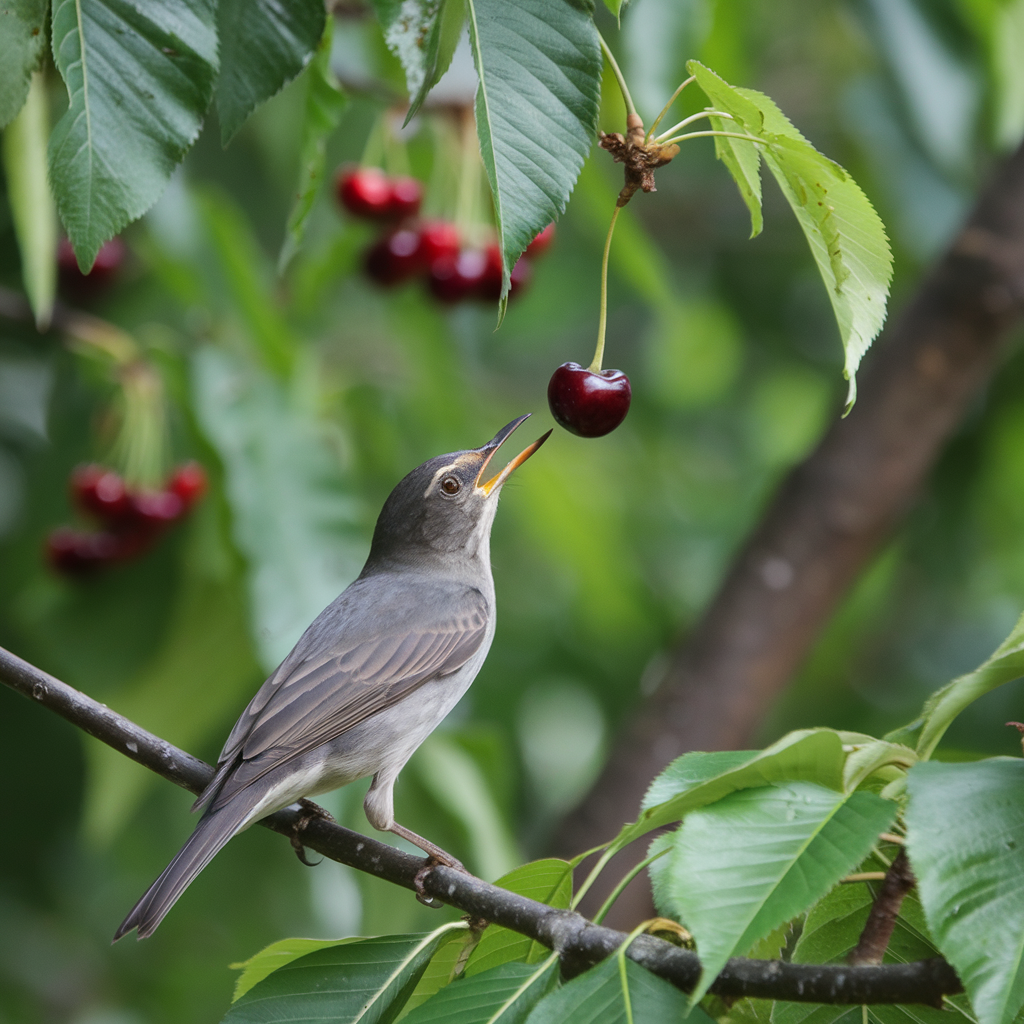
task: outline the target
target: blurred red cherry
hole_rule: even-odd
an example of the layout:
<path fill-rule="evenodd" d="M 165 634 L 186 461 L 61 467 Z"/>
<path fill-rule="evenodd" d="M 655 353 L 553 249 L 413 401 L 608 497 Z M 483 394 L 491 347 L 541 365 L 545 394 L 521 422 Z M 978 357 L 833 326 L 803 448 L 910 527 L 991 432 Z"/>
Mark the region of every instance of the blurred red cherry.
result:
<path fill-rule="evenodd" d="M 130 496 L 123 480 L 116 472 L 100 465 L 91 464 L 76 468 L 72 473 L 71 482 L 72 496 L 81 509 L 95 516 L 107 526 L 121 522 L 132 515 L 132 504 Z"/>
<path fill-rule="evenodd" d="M 364 219 L 377 220 L 386 219 L 391 215 L 390 208 L 392 193 L 391 182 L 381 169 L 372 167 L 358 167 L 354 168 L 343 168 L 337 175 L 335 184 L 338 200 L 345 209 L 354 216 Z"/>
<path fill-rule="evenodd" d="M 452 223 L 440 220 L 425 221 L 420 227 L 419 232 L 425 262 L 428 267 L 436 260 L 442 257 L 450 256 L 454 258 L 458 255 L 461 245 L 460 235 L 456 226 Z"/>
<path fill-rule="evenodd" d="M 405 176 L 390 179 L 390 196 L 388 210 L 389 216 L 399 220 L 414 217 L 419 211 L 423 195 L 423 187 L 417 179 Z"/>
<path fill-rule="evenodd" d="M 58 269 L 61 285 L 67 290 L 75 292 L 77 298 L 87 298 L 97 290 L 105 288 L 115 281 L 125 259 L 126 248 L 120 237 L 115 237 L 102 244 L 88 273 L 83 273 L 80 269 L 70 240 L 62 238 L 58 245 Z"/>
<path fill-rule="evenodd" d="M 596 373 L 573 362 L 567 362 L 557 368 L 549 381 L 548 392 L 549 407 L 557 422 L 572 433 L 588 438 L 603 436 L 618 427 L 628 412 L 631 400 L 631 387 L 627 376 L 620 370 L 606 369 Z"/>
<path fill-rule="evenodd" d="M 441 301 L 447 303 L 456 303 L 473 295 L 479 287 L 484 275 L 487 260 L 484 252 L 476 249 L 469 249 L 459 252 L 457 256 L 443 256 L 432 262 L 428 277 L 428 287 L 432 294 Z"/>
<path fill-rule="evenodd" d="M 146 491 L 133 494 L 132 501 L 135 522 L 133 527 L 145 531 L 157 531 L 163 529 L 182 516 L 185 510 L 185 505 L 181 497 L 172 491 Z"/>
<path fill-rule="evenodd" d="M 480 298 L 491 301 L 500 300 L 502 284 L 502 265 L 500 247 L 492 242 L 485 251 L 486 264 L 483 276 L 477 293 Z M 519 258 L 511 271 L 509 297 L 522 293 L 532 276 L 532 266 L 524 256 Z"/>
<path fill-rule="evenodd" d="M 89 574 L 110 563 L 118 557 L 119 541 L 117 536 L 106 531 L 87 532 L 61 527 L 51 532 L 46 542 L 46 554 L 51 567 L 62 574 L 74 576 Z"/>
<path fill-rule="evenodd" d="M 382 237 L 367 250 L 364 256 L 364 269 L 368 277 L 384 287 L 392 286 L 413 277 L 427 266 L 421 234 L 415 230 L 407 228 L 401 228 Z"/>
<path fill-rule="evenodd" d="M 168 481 L 167 489 L 177 495 L 182 501 L 186 510 L 202 497 L 207 487 L 207 477 L 204 469 L 197 461 L 189 461 L 176 469 Z"/>
<path fill-rule="evenodd" d="M 524 254 L 531 259 L 535 259 L 545 253 L 550 246 L 554 238 L 555 232 L 555 224 L 550 222 L 542 231 L 537 234 L 527 247 Z"/>

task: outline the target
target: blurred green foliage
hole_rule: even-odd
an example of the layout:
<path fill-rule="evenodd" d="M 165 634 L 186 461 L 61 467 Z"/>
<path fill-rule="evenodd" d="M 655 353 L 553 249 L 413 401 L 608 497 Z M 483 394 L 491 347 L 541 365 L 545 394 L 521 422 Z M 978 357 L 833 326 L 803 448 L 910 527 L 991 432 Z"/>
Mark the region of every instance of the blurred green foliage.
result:
<path fill-rule="evenodd" d="M 132 257 L 119 283 L 89 308 L 134 334 L 163 376 L 169 396 L 172 459 L 198 458 L 211 474 L 211 492 L 191 519 L 143 559 L 81 583 L 56 579 L 43 565 L 46 532 L 71 518 L 66 481 L 75 464 L 108 456 L 103 425 L 112 389 L 55 335 L 0 319 L 0 643 L 208 760 L 247 698 L 318 610 L 358 572 L 379 506 L 400 476 L 431 455 L 479 444 L 518 413 L 535 411 L 530 430 L 546 430 L 545 383 L 557 363 L 588 360 L 596 327 L 600 249 L 620 176 L 604 153 L 593 154 L 529 292 L 513 303 L 498 333 L 491 307 L 440 308 L 417 286 L 382 294 L 359 276 L 359 254 L 371 232 L 338 213 L 327 188 L 313 204 L 305 241 L 282 280 L 274 273 L 298 174 L 307 83 L 301 76 L 248 121 L 225 151 L 213 119 L 153 211 L 125 234 Z M 612 257 L 608 361 L 633 377 L 634 406 L 622 429 L 596 442 L 558 432 L 506 490 L 492 540 L 500 626 L 485 669 L 441 733 L 413 760 L 397 788 L 397 818 L 492 878 L 544 847 L 556 820 L 587 790 L 616 731 L 659 679 L 666 657 L 713 592 L 732 550 L 787 467 L 809 451 L 844 395 L 837 330 L 799 230 L 774 186 L 766 187 L 764 235 L 749 243 L 746 210 L 709 144 L 696 142 L 659 174 L 657 195 L 638 197 L 620 218 Z M 188 797 L 9 692 L 0 689 L 0 781 L 6 814 L 0 841 L 0 1024 L 183 1024 L 218 1019 L 229 1003 L 233 977 L 226 967 L 284 935 L 376 934 L 432 926 L 444 919 L 395 888 L 329 863 L 307 871 L 280 839 L 256 828 L 227 845 L 150 941 L 106 944 L 119 920 L 189 832 Z M 1017 142 L 1024 128 L 1019 67 L 1006 54 L 1023 5 L 992 0 L 731 0 L 634 0 L 619 35 L 605 13 L 600 27 L 618 49 L 640 110 L 650 120 L 695 55 L 733 82 L 767 91 L 817 147 L 851 169 L 889 225 L 896 258 L 895 309 L 949 237 L 996 155 Z M 1007 632 L 1024 604 L 1024 363 L 1015 354 L 949 446 L 910 522 L 861 581 L 762 731 L 766 743 L 792 727 L 828 725 L 880 734 L 910 717 L 930 689 L 979 662 Z M 1003 719 L 1020 716 L 1020 688 L 1007 687 L 978 702 L 946 737 L 946 756 L 1019 750 Z M 372 21 L 338 22 L 333 65 L 344 84 L 402 81 Z M 380 108 L 372 90 L 351 89 L 353 99 L 327 143 L 327 168 L 359 158 Z M 0 283 L 16 289 L 21 272 L 7 203 L 0 204 Z M 408 159 L 419 178 L 432 181 L 433 133 L 422 115 L 408 141 Z M 344 823 L 366 830 L 358 785 L 324 800 Z M 622 101 L 606 81 L 601 127 L 622 130 Z"/>

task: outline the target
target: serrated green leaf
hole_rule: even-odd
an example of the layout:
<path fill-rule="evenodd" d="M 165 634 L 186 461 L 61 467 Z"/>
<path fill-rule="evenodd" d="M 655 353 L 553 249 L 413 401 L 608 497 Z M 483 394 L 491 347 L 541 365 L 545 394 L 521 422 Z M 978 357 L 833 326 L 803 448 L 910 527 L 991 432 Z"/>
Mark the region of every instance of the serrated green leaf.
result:
<path fill-rule="evenodd" d="M 549 858 L 532 862 L 517 868 L 494 883 L 499 887 L 559 909 L 567 909 L 571 903 L 573 878 L 571 865 L 564 860 Z M 548 954 L 547 948 L 523 935 L 492 923 L 487 927 L 469 959 L 466 971 L 468 977 L 511 961 L 538 962 Z"/>
<path fill-rule="evenodd" d="M 257 984 L 276 970 L 311 952 L 361 940 L 357 937 L 339 939 L 330 939 L 288 938 L 272 943 L 244 962 L 230 965 L 232 969 L 238 969 L 242 971 L 236 981 L 232 1002 L 236 1001 Z"/>
<path fill-rule="evenodd" d="M 285 237 L 278 260 L 278 273 L 282 274 L 300 247 L 308 218 L 324 180 L 326 141 L 339 123 L 348 103 L 348 98 L 341 89 L 330 68 L 330 59 L 334 20 L 328 19 L 317 53 L 306 73 L 307 92 L 305 102 L 303 131 L 299 162 L 300 167 L 295 199 L 287 220 Z"/>
<path fill-rule="evenodd" d="M 193 398 L 199 424 L 224 463 L 234 540 L 249 562 L 249 585 L 253 630 L 263 666 L 269 671 L 286 655 L 311 620 L 357 576 L 366 552 L 359 502 L 341 470 L 328 428 L 317 419 L 295 386 L 287 388 L 255 365 L 223 349 L 201 348 L 193 358 Z"/>
<path fill-rule="evenodd" d="M 465 22 L 465 0 L 370 0 L 382 26 L 386 44 L 402 64 L 410 97 L 410 104 L 405 120 L 406 124 L 414 116 L 429 92 L 449 67 Z"/>
<path fill-rule="evenodd" d="M 691 997 L 692 1004 L 700 999 L 729 958 L 810 907 L 862 860 L 896 815 L 896 805 L 869 792 L 858 792 L 845 796 L 813 782 L 790 782 L 736 792 L 688 814 L 677 834 L 670 860 L 667 898 L 674 913 L 694 935 L 703 968 L 701 980 Z"/>
<path fill-rule="evenodd" d="M 591 8 L 581 0 L 523 0 L 512 5 L 504 0 L 466 0 L 471 44 L 479 80 L 476 102 L 476 122 L 482 156 L 492 193 L 495 219 L 503 261 L 503 281 L 499 320 L 504 314 L 511 268 L 534 236 L 562 213 L 596 135 L 602 59 Z"/>
<path fill-rule="evenodd" d="M 45 330 L 50 322 L 55 294 L 57 231 L 56 212 L 47 182 L 46 153 L 50 127 L 44 76 L 37 72 L 33 77 L 27 100 L 18 115 L 4 130 L 2 144 L 8 198 L 21 258 L 23 283 L 39 330 Z"/>
<path fill-rule="evenodd" d="M 949 764 L 922 761 L 908 773 L 907 846 L 927 921 L 936 944 L 958 972 L 981 1024 L 1009 1024 L 1024 1005 L 1024 759 L 998 758 L 971 763 Z"/>
<path fill-rule="evenodd" d="M 32 73 L 38 68 L 45 49 L 48 0 L 8 0 L 0 9 L 0 129 L 9 124 L 21 110 L 28 94 Z"/>
<path fill-rule="evenodd" d="M 548 995 L 537 1005 L 527 1019 L 526 1024 L 643 1024 L 681 1020 L 686 1014 L 686 997 L 682 992 L 629 959 L 625 960 L 630 1013 L 627 1009 L 617 956 L 613 955 Z M 689 1019 L 695 1024 L 709 1024 L 711 1019 L 699 1007 L 691 1012 Z"/>
<path fill-rule="evenodd" d="M 756 148 L 778 182 L 802 228 L 829 295 L 845 351 L 844 374 L 849 381 L 847 410 L 856 398 L 856 371 L 862 358 L 884 322 L 889 285 L 892 277 L 892 258 L 883 224 L 866 196 L 843 168 L 816 151 L 768 96 L 753 90 L 733 87 L 695 60 L 686 65 L 717 109 L 732 116 L 731 123 L 716 119 L 713 128 L 754 136 L 760 143 L 716 137 L 719 157 L 724 157 L 752 212 L 752 227 L 756 234 L 755 197 L 757 175 L 751 150 Z"/>
<path fill-rule="evenodd" d="M 219 0 L 217 12 L 221 68 L 215 91 L 222 143 L 226 145 L 253 111 L 299 74 L 312 59 L 324 30 L 326 14 L 322 0 Z"/>
<path fill-rule="evenodd" d="M 803 780 L 814 781 L 838 791 L 842 789 L 842 772 L 845 756 L 838 735 L 829 729 L 811 729 L 792 732 L 761 752 L 692 752 L 677 759 L 654 780 L 642 804 L 643 812 L 637 822 L 625 826 L 612 845 L 618 849 L 652 830 L 679 820 L 693 809 L 712 803 L 737 790 L 762 786 L 776 781 Z"/>
<path fill-rule="evenodd" d="M 403 1018 L 409 1024 L 520 1024 L 556 981 L 558 975 L 557 958 L 552 956 L 540 967 L 524 963 L 507 963 L 478 974 L 458 979 Z"/>
<path fill-rule="evenodd" d="M 405 1003 L 396 1021 L 403 1021 L 412 1010 L 426 1001 L 456 978 L 464 970 L 466 959 L 479 939 L 479 935 L 467 929 L 463 932 L 451 932 L 442 941 L 412 993 Z"/>
<path fill-rule="evenodd" d="M 885 736 L 886 740 L 915 745 L 917 756 L 922 760 L 929 759 L 951 723 L 966 707 L 985 694 L 1024 675 L 1024 616 L 1022 616 L 1006 639 L 988 659 L 975 670 L 957 678 L 931 695 L 926 701 L 921 714 L 914 722 Z"/>
<path fill-rule="evenodd" d="M 211 97 L 218 64 L 214 0 L 167 0 L 158 4 L 131 5 L 118 0 L 54 0 L 52 24 L 53 54 L 69 93 L 69 109 L 54 128 L 49 142 L 49 176 L 57 207 L 83 272 L 89 270 L 101 245 L 146 211 L 161 194 L 174 168 L 197 137 Z"/>
<path fill-rule="evenodd" d="M 277 1024 L 321 1021 L 325 1024 L 376 1024 L 392 1020 L 416 984 L 445 933 L 462 925 L 454 923 L 427 934 L 384 936 L 335 945 L 309 953 L 284 965 L 259 982 L 234 1003 L 223 1020 L 225 1024 Z"/>

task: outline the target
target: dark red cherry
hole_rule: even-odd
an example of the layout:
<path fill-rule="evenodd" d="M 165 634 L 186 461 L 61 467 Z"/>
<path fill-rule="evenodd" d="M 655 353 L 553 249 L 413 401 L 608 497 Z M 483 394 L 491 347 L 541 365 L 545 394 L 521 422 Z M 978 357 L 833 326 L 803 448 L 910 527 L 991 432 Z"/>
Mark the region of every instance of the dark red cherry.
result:
<path fill-rule="evenodd" d="M 183 503 L 186 510 L 202 497 L 207 487 L 207 479 L 205 470 L 198 462 L 190 461 L 178 467 L 168 481 L 166 489 L 179 497 Z"/>
<path fill-rule="evenodd" d="M 554 238 L 555 232 L 555 224 L 550 222 L 542 231 L 537 234 L 527 247 L 524 254 L 531 259 L 535 259 L 545 253 L 550 246 Z"/>
<path fill-rule="evenodd" d="M 133 529 L 144 532 L 158 532 L 182 516 L 185 510 L 185 504 L 181 497 L 173 491 L 144 491 L 133 494 L 132 499 L 134 518 Z"/>
<path fill-rule="evenodd" d="M 73 497 L 81 509 L 95 516 L 108 526 L 123 522 L 133 514 L 131 497 L 120 475 L 105 467 L 93 464 L 79 467 L 72 472 L 71 489 Z"/>
<path fill-rule="evenodd" d="M 497 244 L 492 243 L 485 251 L 486 263 L 483 277 L 477 293 L 480 298 L 491 301 L 500 300 L 502 281 L 502 267 L 500 250 Z M 532 275 L 532 267 L 528 259 L 520 257 L 511 271 L 509 297 L 521 293 L 526 287 Z"/>
<path fill-rule="evenodd" d="M 459 252 L 457 256 L 442 256 L 431 263 L 428 278 L 428 288 L 436 298 L 445 303 L 456 303 L 476 293 L 483 278 L 486 266 L 486 255 L 482 250 L 469 249 Z"/>
<path fill-rule="evenodd" d="M 342 168 L 337 176 L 335 183 L 338 200 L 345 209 L 355 217 L 374 220 L 387 219 L 390 215 L 390 207 L 392 192 L 390 180 L 379 168 L 370 167 Z"/>
<path fill-rule="evenodd" d="M 105 531 L 90 533 L 62 527 L 51 532 L 46 543 L 47 558 L 53 569 L 65 575 L 83 575 L 91 573 L 115 560 L 119 553 L 119 540 L 117 536 Z"/>
<path fill-rule="evenodd" d="M 414 217 L 419 211 L 423 195 L 423 189 L 421 183 L 415 178 L 404 176 L 390 179 L 389 216 L 399 220 Z"/>
<path fill-rule="evenodd" d="M 461 245 L 459 231 L 453 223 L 438 220 L 424 222 L 419 229 L 420 237 L 425 263 L 428 268 L 436 259 L 449 256 L 453 258 L 458 255 Z"/>
<path fill-rule="evenodd" d="M 368 277 L 377 283 L 386 287 L 400 283 L 414 276 L 427 266 L 421 235 L 418 231 L 407 228 L 401 228 L 382 237 L 369 248 L 364 255 L 364 269 Z"/>
<path fill-rule="evenodd" d="M 557 368 L 549 381 L 548 390 L 549 407 L 556 421 L 567 430 L 582 437 L 598 437 L 607 434 L 619 426 L 628 412 L 631 399 L 631 389 L 629 379 L 622 371 L 611 369 L 595 372 L 568 361 Z"/>

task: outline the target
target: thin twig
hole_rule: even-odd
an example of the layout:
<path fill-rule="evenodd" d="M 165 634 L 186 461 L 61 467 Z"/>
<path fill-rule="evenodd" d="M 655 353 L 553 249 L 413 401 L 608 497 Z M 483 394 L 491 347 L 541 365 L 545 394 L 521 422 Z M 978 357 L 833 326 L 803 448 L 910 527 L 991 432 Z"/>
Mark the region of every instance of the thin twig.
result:
<path fill-rule="evenodd" d="M 424 873 L 425 860 L 345 828 L 326 818 L 308 818 L 308 813 L 290 807 L 262 820 L 260 824 L 291 838 L 300 819 L 306 821 L 301 843 L 326 857 L 415 891 L 418 879 L 424 893 L 477 918 L 498 924 L 534 939 L 559 954 L 566 975 L 577 974 L 618 951 L 628 935 L 591 922 L 572 911 L 555 909 L 441 864 Z M 959 993 L 963 989 L 951 966 L 940 958 L 886 966 L 809 965 L 733 958 L 718 977 L 709 991 L 728 998 L 750 997 L 837 1004 L 890 1003 L 939 1003 L 943 995 Z M 57 713 L 76 726 L 172 782 L 198 794 L 214 772 L 210 766 L 0 647 L 0 682 Z M 684 991 L 691 991 L 701 975 L 698 955 L 650 935 L 640 935 L 629 947 L 628 957 Z"/>

